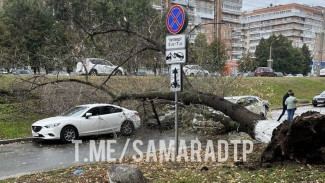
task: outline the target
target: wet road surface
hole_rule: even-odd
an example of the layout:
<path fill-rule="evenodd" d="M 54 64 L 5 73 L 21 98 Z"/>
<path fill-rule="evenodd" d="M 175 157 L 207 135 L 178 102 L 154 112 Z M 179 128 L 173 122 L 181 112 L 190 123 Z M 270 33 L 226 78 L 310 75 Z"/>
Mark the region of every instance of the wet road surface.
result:
<path fill-rule="evenodd" d="M 83 140 L 79 147 L 79 162 L 76 162 L 75 149 L 75 144 L 62 144 L 58 141 L 40 142 L 11 143 L 13 144 L 0 145 L 0 180 L 8 178 L 36 172 L 39 172 L 68 167 L 89 163 L 90 157 L 90 139 L 99 140 L 114 140 L 114 136 L 106 136 L 104 137 L 89 137 Z M 148 147 L 147 147 L 149 140 L 153 140 L 157 151 L 159 148 L 159 140 L 164 140 L 167 147 L 170 140 L 174 140 L 174 132 L 170 131 L 160 134 L 159 131 L 149 131 L 143 132 L 142 130 L 140 135 L 139 133 L 130 137 L 119 137 L 113 145 L 109 148 L 116 151 L 110 154 L 112 158 L 116 158 L 118 161 L 122 154 L 126 142 L 129 141 L 124 156 L 130 156 L 138 154 L 133 147 L 134 140 L 142 140 L 143 145 L 137 143 L 137 148 L 143 152 L 147 152 Z M 181 133 L 179 139 L 189 140 L 196 139 L 195 134 L 185 133 L 187 134 Z M 97 151 L 100 145 L 96 144 Z M 105 159 L 106 157 L 106 149 L 105 150 Z M 107 148 L 106 144 L 104 148 Z M 95 160 L 95 156 L 93 156 Z"/>

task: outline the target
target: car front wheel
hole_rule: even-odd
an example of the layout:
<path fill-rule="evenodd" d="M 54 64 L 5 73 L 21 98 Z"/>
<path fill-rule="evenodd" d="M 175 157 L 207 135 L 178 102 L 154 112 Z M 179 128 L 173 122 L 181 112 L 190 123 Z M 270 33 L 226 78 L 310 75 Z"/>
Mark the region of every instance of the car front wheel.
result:
<path fill-rule="evenodd" d="M 116 70 L 118 71 L 115 71 L 115 75 L 118 76 L 122 76 L 122 72 L 120 70 Z"/>
<path fill-rule="evenodd" d="M 129 136 L 133 134 L 134 130 L 134 126 L 132 122 L 130 121 L 127 121 L 123 122 L 123 123 L 121 127 L 121 134 L 125 136 Z"/>
<path fill-rule="evenodd" d="M 75 128 L 71 126 L 68 126 L 64 127 L 61 131 L 60 137 L 61 141 L 65 143 L 70 142 L 75 139 L 78 139 L 78 133 L 76 129 L 77 128 Z"/>
<path fill-rule="evenodd" d="M 97 76 L 98 74 L 96 70 L 91 70 L 90 73 L 91 76 Z"/>

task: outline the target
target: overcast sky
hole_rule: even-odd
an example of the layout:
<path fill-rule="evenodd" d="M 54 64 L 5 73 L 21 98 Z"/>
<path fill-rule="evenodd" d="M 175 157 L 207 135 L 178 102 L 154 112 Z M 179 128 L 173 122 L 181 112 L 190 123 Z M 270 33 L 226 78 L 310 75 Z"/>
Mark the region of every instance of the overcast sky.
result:
<path fill-rule="evenodd" d="M 256 9 L 266 8 L 268 6 L 272 3 L 274 5 L 281 5 L 293 3 L 304 4 L 312 6 L 321 6 L 325 7 L 325 0 L 243 0 L 243 6 L 242 10 L 244 11 L 248 11 Z"/>

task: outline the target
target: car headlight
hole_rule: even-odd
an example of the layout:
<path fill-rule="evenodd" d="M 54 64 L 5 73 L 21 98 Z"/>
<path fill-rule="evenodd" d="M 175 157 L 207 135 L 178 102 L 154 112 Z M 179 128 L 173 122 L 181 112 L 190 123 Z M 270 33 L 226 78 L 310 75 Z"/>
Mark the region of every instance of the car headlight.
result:
<path fill-rule="evenodd" d="M 60 123 L 53 123 L 55 124 L 51 124 L 44 126 L 47 128 L 52 128 L 56 127 L 60 125 Z"/>

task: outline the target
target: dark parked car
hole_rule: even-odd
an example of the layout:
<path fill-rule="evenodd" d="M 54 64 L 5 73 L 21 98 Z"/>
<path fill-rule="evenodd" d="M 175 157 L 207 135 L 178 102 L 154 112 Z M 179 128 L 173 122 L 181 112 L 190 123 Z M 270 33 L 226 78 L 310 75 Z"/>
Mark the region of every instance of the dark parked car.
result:
<path fill-rule="evenodd" d="M 254 72 L 254 76 L 263 76 L 272 77 L 276 77 L 277 75 L 272 68 L 268 67 L 258 67 Z"/>
<path fill-rule="evenodd" d="M 315 96 L 312 101 L 313 106 L 315 106 L 315 107 L 319 104 L 325 104 L 325 91 L 323 91 L 323 92 Z"/>

